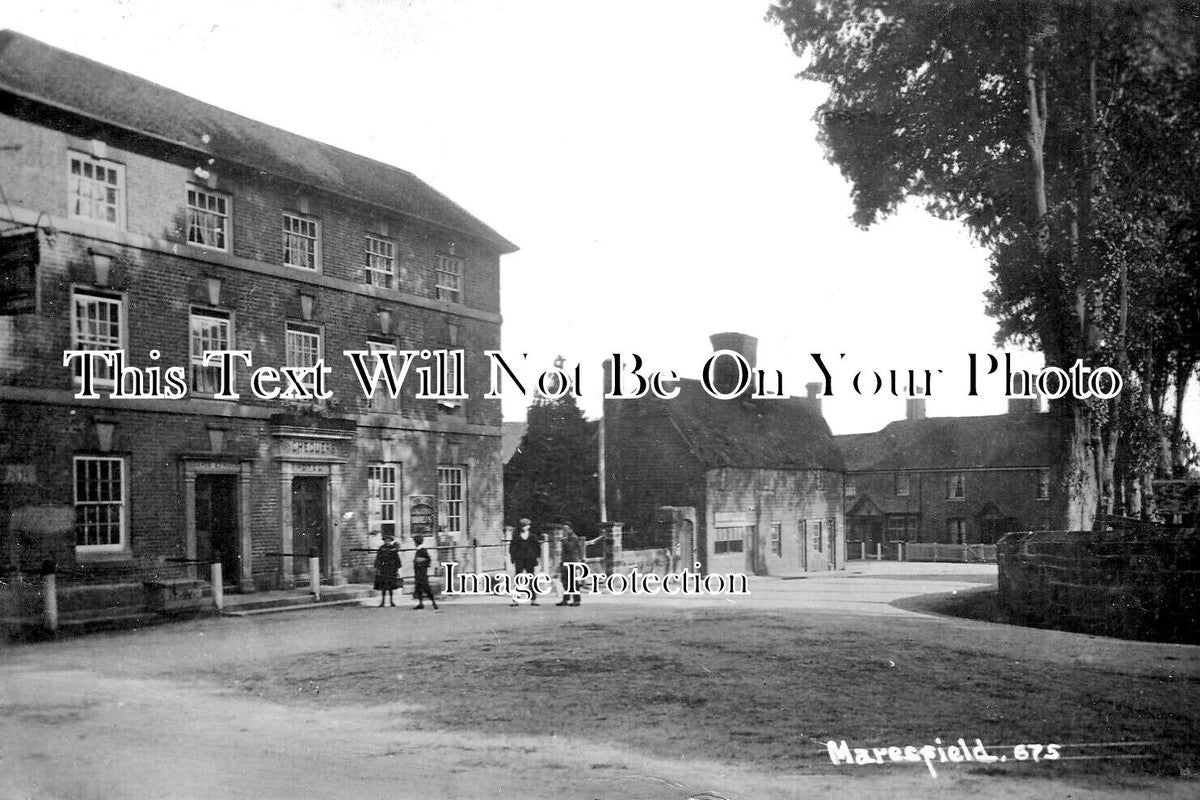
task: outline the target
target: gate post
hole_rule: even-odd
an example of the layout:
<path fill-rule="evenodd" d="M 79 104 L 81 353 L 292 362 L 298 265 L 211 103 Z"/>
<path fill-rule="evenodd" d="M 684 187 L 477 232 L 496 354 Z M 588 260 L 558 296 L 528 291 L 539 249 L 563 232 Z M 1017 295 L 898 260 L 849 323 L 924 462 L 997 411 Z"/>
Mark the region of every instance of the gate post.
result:
<path fill-rule="evenodd" d="M 877 562 L 882 562 L 882 543 L 876 542 L 876 558 Z"/>

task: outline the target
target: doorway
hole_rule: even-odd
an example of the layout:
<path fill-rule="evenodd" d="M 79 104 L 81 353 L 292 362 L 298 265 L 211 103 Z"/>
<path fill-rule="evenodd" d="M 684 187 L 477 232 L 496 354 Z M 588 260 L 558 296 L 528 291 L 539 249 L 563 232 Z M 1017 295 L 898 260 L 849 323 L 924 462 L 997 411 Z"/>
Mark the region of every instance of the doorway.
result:
<path fill-rule="evenodd" d="M 195 481 L 195 502 L 194 511 L 196 531 L 196 557 L 204 564 L 213 563 L 218 557 L 222 567 L 222 582 L 226 584 L 237 584 L 240 573 L 240 558 L 238 520 L 238 476 L 233 474 L 198 474 Z"/>
<path fill-rule="evenodd" d="M 293 572 L 298 575 L 308 573 L 308 552 L 314 549 L 321 560 L 323 573 L 329 573 L 327 538 L 328 526 L 328 477 L 293 477 L 291 492 L 292 496 Z"/>

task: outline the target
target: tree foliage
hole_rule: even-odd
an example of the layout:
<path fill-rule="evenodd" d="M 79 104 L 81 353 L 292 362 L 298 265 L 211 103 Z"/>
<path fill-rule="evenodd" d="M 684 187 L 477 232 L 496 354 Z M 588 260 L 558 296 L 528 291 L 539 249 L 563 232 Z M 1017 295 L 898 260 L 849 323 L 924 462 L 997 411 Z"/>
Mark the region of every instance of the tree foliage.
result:
<path fill-rule="evenodd" d="M 822 144 L 850 183 L 858 225 L 872 225 L 910 198 L 919 198 L 934 215 L 962 221 L 990 252 L 993 280 L 986 307 L 998 322 L 997 340 L 1041 348 L 1049 365 L 1114 365 L 1127 380 L 1119 400 L 1080 402 L 1067 398 L 1053 406 L 1062 439 L 1056 467 L 1059 526 L 1089 528 L 1097 513 L 1142 512 L 1149 476 L 1161 466 L 1164 435 L 1183 442 L 1177 404 L 1172 419 L 1163 406 L 1170 387 L 1181 396 L 1200 355 L 1195 309 L 1200 298 L 1197 259 L 1198 102 L 1197 55 L 1200 12 L 1197 2 L 1135 3 L 1089 0 L 1001 3 L 981 0 L 779 0 L 768 16 L 781 24 L 805 66 L 801 75 L 830 85 L 830 95 L 818 112 Z"/>
<path fill-rule="evenodd" d="M 513 526 L 522 517 L 529 517 L 536 527 L 569 521 L 578 533 L 591 533 L 597 529 L 599 517 L 596 426 L 585 419 L 573 396 L 569 394 L 558 400 L 534 403 L 527 411 L 527 427 L 520 446 L 504 468 L 505 522 Z"/>

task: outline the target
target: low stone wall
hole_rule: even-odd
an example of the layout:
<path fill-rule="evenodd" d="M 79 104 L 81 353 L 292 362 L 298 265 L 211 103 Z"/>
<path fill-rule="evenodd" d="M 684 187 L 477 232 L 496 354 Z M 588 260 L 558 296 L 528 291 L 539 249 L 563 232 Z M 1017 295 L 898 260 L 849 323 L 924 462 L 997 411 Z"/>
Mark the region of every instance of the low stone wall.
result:
<path fill-rule="evenodd" d="M 643 575 L 652 573 L 664 575 L 671 571 L 672 565 L 670 550 L 666 548 L 649 548 L 636 550 L 623 550 L 619 562 L 614 563 L 613 572 L 629 573 L 635 570 Z"/>
<path fill-rule="evenodd" d="M 1195 529 L 1146 529 L 1133 531 L 1044 531 L 1007 534 L 997 546 L 999 601 L 1017 620 L 1031 624 L 1123 638 L 1200 643 L 1200 532 Z"/>

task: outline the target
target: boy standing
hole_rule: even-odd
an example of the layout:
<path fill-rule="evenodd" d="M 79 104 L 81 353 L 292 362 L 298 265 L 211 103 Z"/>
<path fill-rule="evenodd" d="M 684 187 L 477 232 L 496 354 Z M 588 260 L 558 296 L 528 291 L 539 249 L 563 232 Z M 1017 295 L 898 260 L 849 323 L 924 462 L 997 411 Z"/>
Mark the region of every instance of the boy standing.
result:
<path fill-rule="evenodd" d="M 412 538 L 417 548 L 413 557 L 414 579 L 414 598 L 419 604 L 412 610 L 421 610 L 425 607 L 423 600 L 427 597 L 430 601 L 434 610 L 438 610 L 438 606 L 430 587 L 428 575 L 428 570 L 431 563 L 431 558 L 423 545 L 423 536 L 417 534 Z"/>

